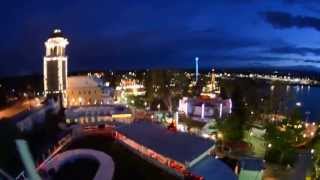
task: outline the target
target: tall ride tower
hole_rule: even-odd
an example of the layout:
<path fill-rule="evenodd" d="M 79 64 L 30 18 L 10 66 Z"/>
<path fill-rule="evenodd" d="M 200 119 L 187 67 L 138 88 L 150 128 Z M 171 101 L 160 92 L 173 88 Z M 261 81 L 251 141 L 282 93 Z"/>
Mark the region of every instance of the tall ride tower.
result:
<path fill-rule="evenodd" d="M 67 74 L 68 58 L 65 53 L 66 47 L 69 43 L 67 39 L 63 37 L 62 31 L 57 28 L 45 43 L 46 51 L 44 58 L 43 68 L 44 72 L 44 90 L 45 96 L 60 98 L 64 106 L 67 104 L 66 100 L 67 100 L 66 96 L 67 82 Z"/>
<path fill-rule="evenodd" d="M 195 58 L 195 62 L 196 68 L 195 66 L 196 70 L 195 68 L 196 72 L 196 82 L 198 82 L 199 75 L 198 66 L 199 57 L 197 57 Z"/>

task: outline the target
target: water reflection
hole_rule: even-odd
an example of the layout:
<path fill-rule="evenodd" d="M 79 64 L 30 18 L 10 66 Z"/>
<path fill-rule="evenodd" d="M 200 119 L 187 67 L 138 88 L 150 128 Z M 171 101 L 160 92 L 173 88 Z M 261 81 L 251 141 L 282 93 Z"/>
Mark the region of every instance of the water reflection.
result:
<path fill-rule="evenodd" d="M 293 100 L 290 101 L 290 105 L 288 106 L 296 105 L 300 106 L 304 113 L 306 121 L 320 121 L 320 107 L 318 103 L 320 99 L 320 87 L 315 87 L 307 86 L 307 88 L 306 89 L 303 85 L 291 86 L 287 85 L 287 91 L 288 93 L 293 92 L 295 96 Z M 294 89 L 294 91 L 290 90 Z"/>

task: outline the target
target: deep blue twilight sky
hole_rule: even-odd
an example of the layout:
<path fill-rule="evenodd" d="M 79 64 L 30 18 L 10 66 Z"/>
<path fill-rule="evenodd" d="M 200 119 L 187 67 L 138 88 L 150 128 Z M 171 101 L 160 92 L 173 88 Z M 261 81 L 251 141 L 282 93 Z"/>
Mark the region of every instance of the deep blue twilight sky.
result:
<path fill-rule="evenodd" d="M 56 0 L 52 1 L 44 0 L 12 0 L 2 2 L 0 9 L 1 33 L 0 50 L 0 75 L 16 75 L 42 72 L 42 57 L 44 53 L 44 42 L 51 33 L 54 28 L 60 28 L 71 43 L 68 47 L 69 67 L 70 71 L 94 69 L 120 69 L 162 67 L 192 67 L 194 56 L 200 56 L 200 67 L 209 67 L 213 65 L 219 67 L 245 67 L 286 66 L 316 67 L 320 69 L 320 0 L 270 0 L 266 1 L 256 0 L 91 0 Z"/>

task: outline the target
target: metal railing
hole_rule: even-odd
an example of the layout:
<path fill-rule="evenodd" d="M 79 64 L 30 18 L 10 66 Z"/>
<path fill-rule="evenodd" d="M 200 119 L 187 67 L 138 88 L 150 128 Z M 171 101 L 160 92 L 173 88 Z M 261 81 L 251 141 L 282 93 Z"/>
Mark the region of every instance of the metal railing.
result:
<path fill-rule="evenodd" d="M 70 143 L 72 139 L 72 135 L 70 134 L 69 134 L 65 136 L 58 141 L 57 144 L 54 144 L 52 149 L 49 148 L 48 150 L 48 154 L 47 158 L 41 162 L 37 167 L 36 170 L 40 170 L 42 166 L 43 166 L 49 162 L 55 155 L 69 143 Z M 27 180 L 28 178 L 25 173 L 25 171 L 23 171 L 14 179 L 19 180 Z"/>

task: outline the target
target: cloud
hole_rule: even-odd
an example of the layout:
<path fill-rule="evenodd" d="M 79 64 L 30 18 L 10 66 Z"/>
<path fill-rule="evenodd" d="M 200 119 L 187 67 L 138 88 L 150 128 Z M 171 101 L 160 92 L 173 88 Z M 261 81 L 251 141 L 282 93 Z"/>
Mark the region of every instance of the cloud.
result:
<path fill-rule="evenodd" d="M 272 48 L 266 51 L 273 54 L 293 54 L 300 55 L 304 56 L 310 54 L 316 55 L 320 55 L 320 48 L 315 48 L 301 47 L 289 46 L 286 46 L 282 47 Z"/>
<path fill-rule="evenodd" d="M 289 7 L 294 6 L 298 6 L 316 13 L 320 13 L 320 1 L 318 0 L 282 0 L 282 1 L 285 5 L 289 5 Z"/>
<path fill-rule="evenodd" d="M 319 4 L 319 1 L 317 0 L 282 0 L 283 3 L 293 5 L 297 4 L 300 5 L 312 5 Z"/>
<path fill-rule="evenodd" d="M 304 60 L 305 63 L 311 63 L 320 64 L 320 61 L 318 60 Z"/>
<path fill-rule="evenodd" d="M 312 28 L 317 30 L 320 31 L 320 19 L 315 17 L 305 16 L 295 16 L 290 14 L 286 12 L 278 11 L 265 11 L 267 12 L 263 12 L 262 15 L 267 23 L 269 23 L 275 28 L 281 29 L 294 28 Z"/>

